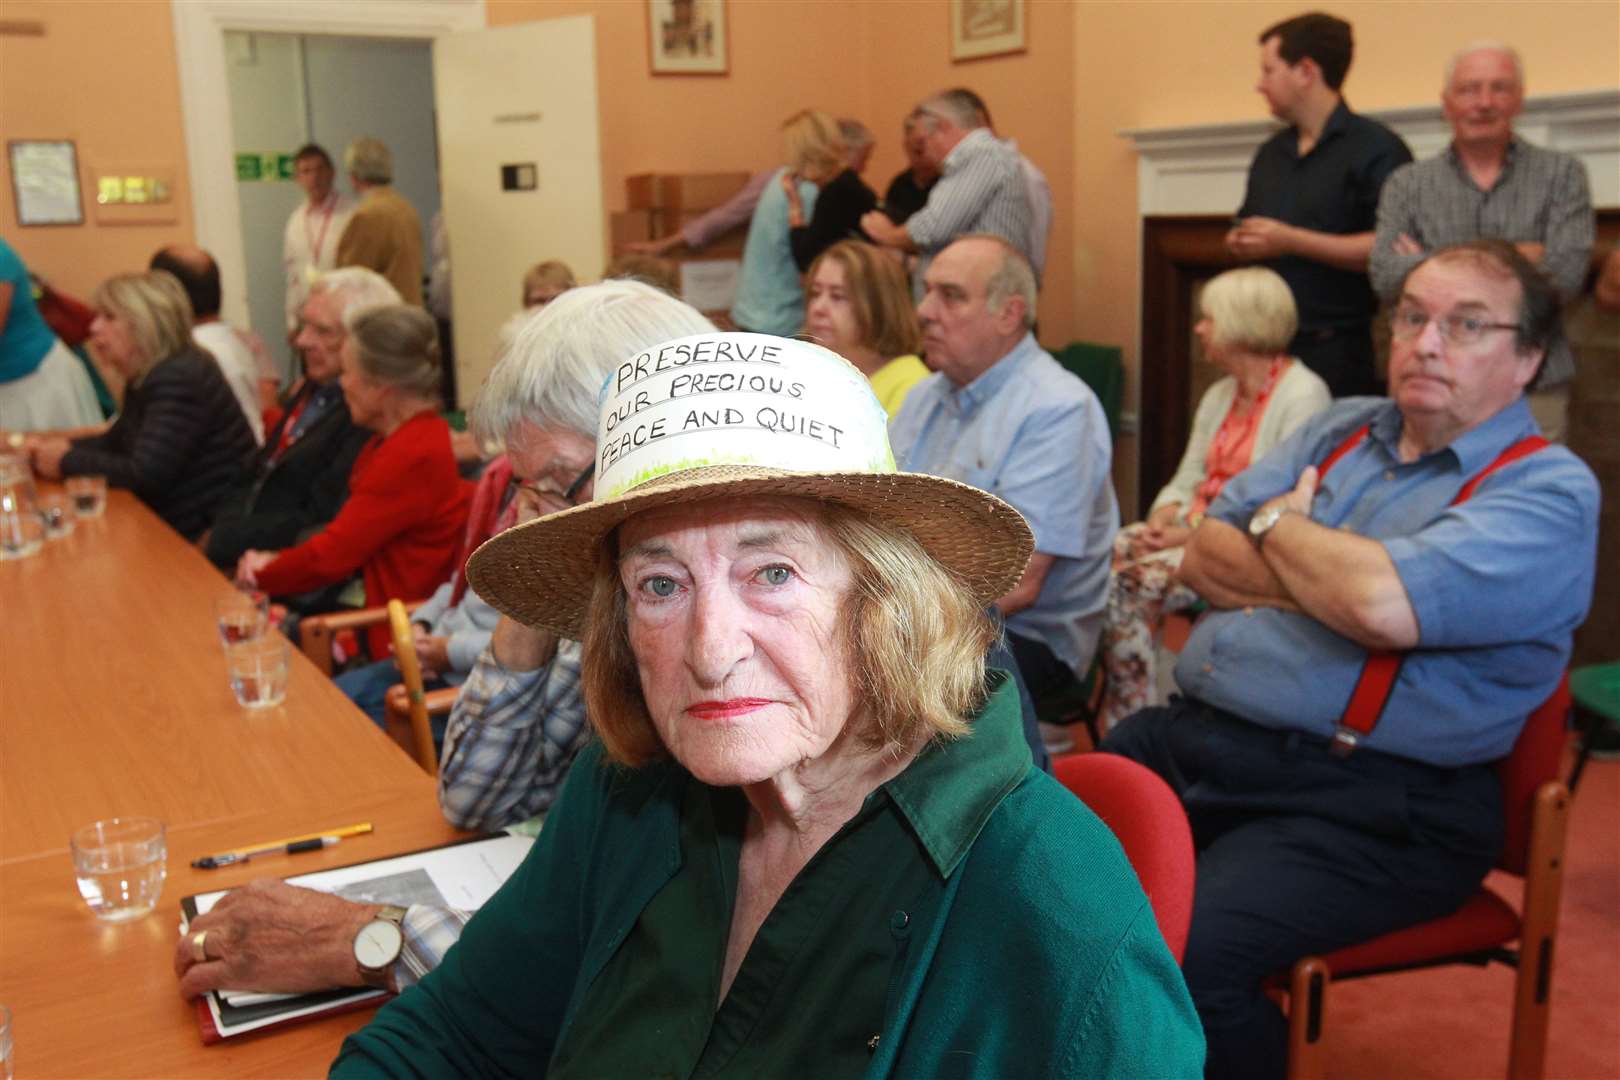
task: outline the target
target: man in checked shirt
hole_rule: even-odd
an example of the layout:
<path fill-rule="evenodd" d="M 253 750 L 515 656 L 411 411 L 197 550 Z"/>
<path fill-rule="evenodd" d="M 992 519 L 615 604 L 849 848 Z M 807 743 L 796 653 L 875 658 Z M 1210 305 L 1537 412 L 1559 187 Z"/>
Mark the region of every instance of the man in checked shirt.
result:
<path fill-rule="evenodd" d="M 1451 145 L 1437 157 L 1403 166 L 1392 173 L 1381 194 L 1369 271 L 1373 287 L 1385 301 L 1393 298 L 1406 274 L 1433 249 L 1488 237 L 1510 242 L 1549 278 L 1566 304 L 1578 295 L 1586 275 L 1596 230 L 1586 169 L 1574 156 L 1533 146 L 1515 134 L 1512 124 L 1524 105 L 1523 67 L 1517 52 L 1506 45 L 1486 41 L 1465 47 L 1448 61 L 1442 95 L 1444 114 L 1454 130 Z M 1561 339 L 1552 345 L 1537 389 L 1527 395 L 1534 416 L 1547 438 L 1562 441 L 1575 365 L 1569 343 Z"/>
<path fill-rule="evenodd" d="M 531 317 L 491 371 L 475 415 L 483 434 L 503 442 L 520 481 L 518 523 L 590 499 L 600 388 L 622 359 L 648 346 L 685 335 L 714 332 L 712 324 L 689 306 L 640 281 L 616 280 L 567 291 Z M 495 830 L 524 822 L 549 808 L 587 734 L 584 705 L 579 693 L 580 646 L 502 617 L 461 691 L 447 728 L 439 775 L 439 802 L 449 822 L 464 829 Z M 363 904 L 267 878 L 230 892 L 179 937 L 173 959 L 182 995 L 190 999 L 215 988 L 298 993 L 340 986 L 377 985 L 401 991 L 439 963 L 473 913 L 411 904 L 402 917 L 403 947 L 379 975 L 364 976 L 355 953 L 356 936 L 384 910 L 381 904 Z M 206 930 L 207 961 L 197 962 L 192 935 Z"/>

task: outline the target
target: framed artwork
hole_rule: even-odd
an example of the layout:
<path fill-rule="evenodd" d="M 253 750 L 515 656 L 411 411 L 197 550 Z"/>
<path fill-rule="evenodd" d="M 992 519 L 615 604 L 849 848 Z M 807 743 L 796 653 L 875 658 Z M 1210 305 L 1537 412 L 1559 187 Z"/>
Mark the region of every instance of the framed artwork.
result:
<path fill-rule="evenodd" d="M 728 73 L 727 13 L 724 0 L 645 0 L 648 25 L 650 69 L 653 75 L 668 74 L 724 75 Z"/>
<path fill-rule="evenodd" d="M 951 35 L 951 58 L 954 62 L 1025 51 L 1027 45 L 1026 0 L 950 0 Z"/>
<path fill-rule="evenodd" d="M 15 208 L 20 226 L 78 225 L 85 223 L 75 143 L 70 140 L 10 140 L 8 149 Z"/>

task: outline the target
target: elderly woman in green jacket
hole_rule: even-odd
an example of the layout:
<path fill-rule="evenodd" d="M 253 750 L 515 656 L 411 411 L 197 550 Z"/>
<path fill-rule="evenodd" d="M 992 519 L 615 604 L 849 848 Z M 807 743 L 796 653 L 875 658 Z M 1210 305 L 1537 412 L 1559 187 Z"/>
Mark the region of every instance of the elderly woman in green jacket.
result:
<path fill-rule="evenodd" d="M 983 666 L 996 632 L 985 609 L 1019 578 L 1033 544 L 1025 522 L 1001 500 L 951 480 L 895 473 L 883 413 L 858 370 L 819 346 L 753 334 L 715 334 L 677 340 L 625 360 L 603 393 L 593 499 L 492 538 L 469 564 L 470 584 L 508 617 L 584 642 L 583 694 L 600 740 L 581 755 L 527 862 L 470 924 L 443 964 L 346 1043 L 333 1075 L 768 1076 L 1198 1076 L 1203 1040 L 1183 982 L 1132 870 L 1106 826 L 1031 762 L 1010 679 Z M 392 958 L 356 954 L 362 968 Z"/>

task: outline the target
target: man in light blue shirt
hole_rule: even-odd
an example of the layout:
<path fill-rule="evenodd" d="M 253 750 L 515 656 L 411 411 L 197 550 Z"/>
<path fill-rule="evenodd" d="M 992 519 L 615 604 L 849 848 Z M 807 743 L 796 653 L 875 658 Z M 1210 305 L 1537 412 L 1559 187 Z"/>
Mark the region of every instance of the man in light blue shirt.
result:
<path fill-rule="evenodd" d="M 900 469 L 957 479 L 1003 498 L 1027 519 L 1035 536 L 1035 552 L 1021 581 L 995 604 L 1006 621 L 1007 641 L 1037 702 L 1086 671 L 1092 660 L 1103 616 L 1113 537 L 1120 523 L 1111 477 L 1111 440 L 1105 416 L 1093 391 L 1040 348 L 1030 331 L 1036 316 L 1034 276 L 1025 256 L 1000 236 L 976 235 L 960 239 L 941 250 L 925 274 L 925 296 L 918 310 L 927 358 L 935 373 L 914 387 L 890 427 L 890 441 Z"/>
<path fill-rule="evenodd" d="M 729 316 L 739 330 L 786 336 L 797 334 L 803 325 L 805 308 L 800 272 L 794 260 L 789 239 L 789 204 L 781 183 L 786 167 L 775 172 L 763 188 L 751 219 L 743 254 L 737 291 Z M 797 185 L 806 221 L 812 213 L 820 188 L 807 180 L 798 180 Z"/>
<path fill-rule="evenodd" d="M 1599 492 L 1591 471 L 1563 447 L 1544 445 L 1525 399 L 1558 335 L 1559 305 L 1554 286 L 1508 243 L 1482 241 L 1440 250 L 1406 276 L 1393 314 L 1389 398 L 1348 398 L 1315 417 L 1225 487 L 1188 543 L 1181 574 L 1214 608 L 1199 622 L 1175 672 L 1185 696 L 1128 717 L 1101 747 L 1139 760 L 1164 776 L 1186 805 L 1198 850 L 1195 907 L 1183 968 L 1209 1040 L 1206 1076 L 1283 1077 L 1286 1065 L 1286 1022 L 1262 992 L 1265 978 L 1298 960 L 1451 913 L 1471 896 L 1502 848 L 1502 793 L 1491 763 L 1509 754 L 1525 720 L 1557 687 L 1593 589 Z"/>

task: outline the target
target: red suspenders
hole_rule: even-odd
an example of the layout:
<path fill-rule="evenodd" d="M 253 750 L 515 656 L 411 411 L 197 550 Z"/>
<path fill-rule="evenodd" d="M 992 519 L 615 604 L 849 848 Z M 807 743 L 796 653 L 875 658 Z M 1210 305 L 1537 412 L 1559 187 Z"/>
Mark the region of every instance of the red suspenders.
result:
<path fill-rule="evenodd" d="M 1362 739 L 1370 735 L 1378 722 L 1396 683 L 1405 656 L 1405 652 L 1379 651 L 1370 653 L 1333 736 L 1332 751 L 1339 756 L 1349 755 Z M 1549 440 L 1539 435 L 1532 435 L 1512 444 L 1463 485 L 1449 505 L 1455 506 L 1469 499 L 1480 483 L 1493 472 L 1549 445 Z M 1355 431 L 1327 456 L 1318 467 L 1319 476 L 1325 476 L 1330 468 L 1365 439 L 1370 427 L 1365 425 Z"/>

